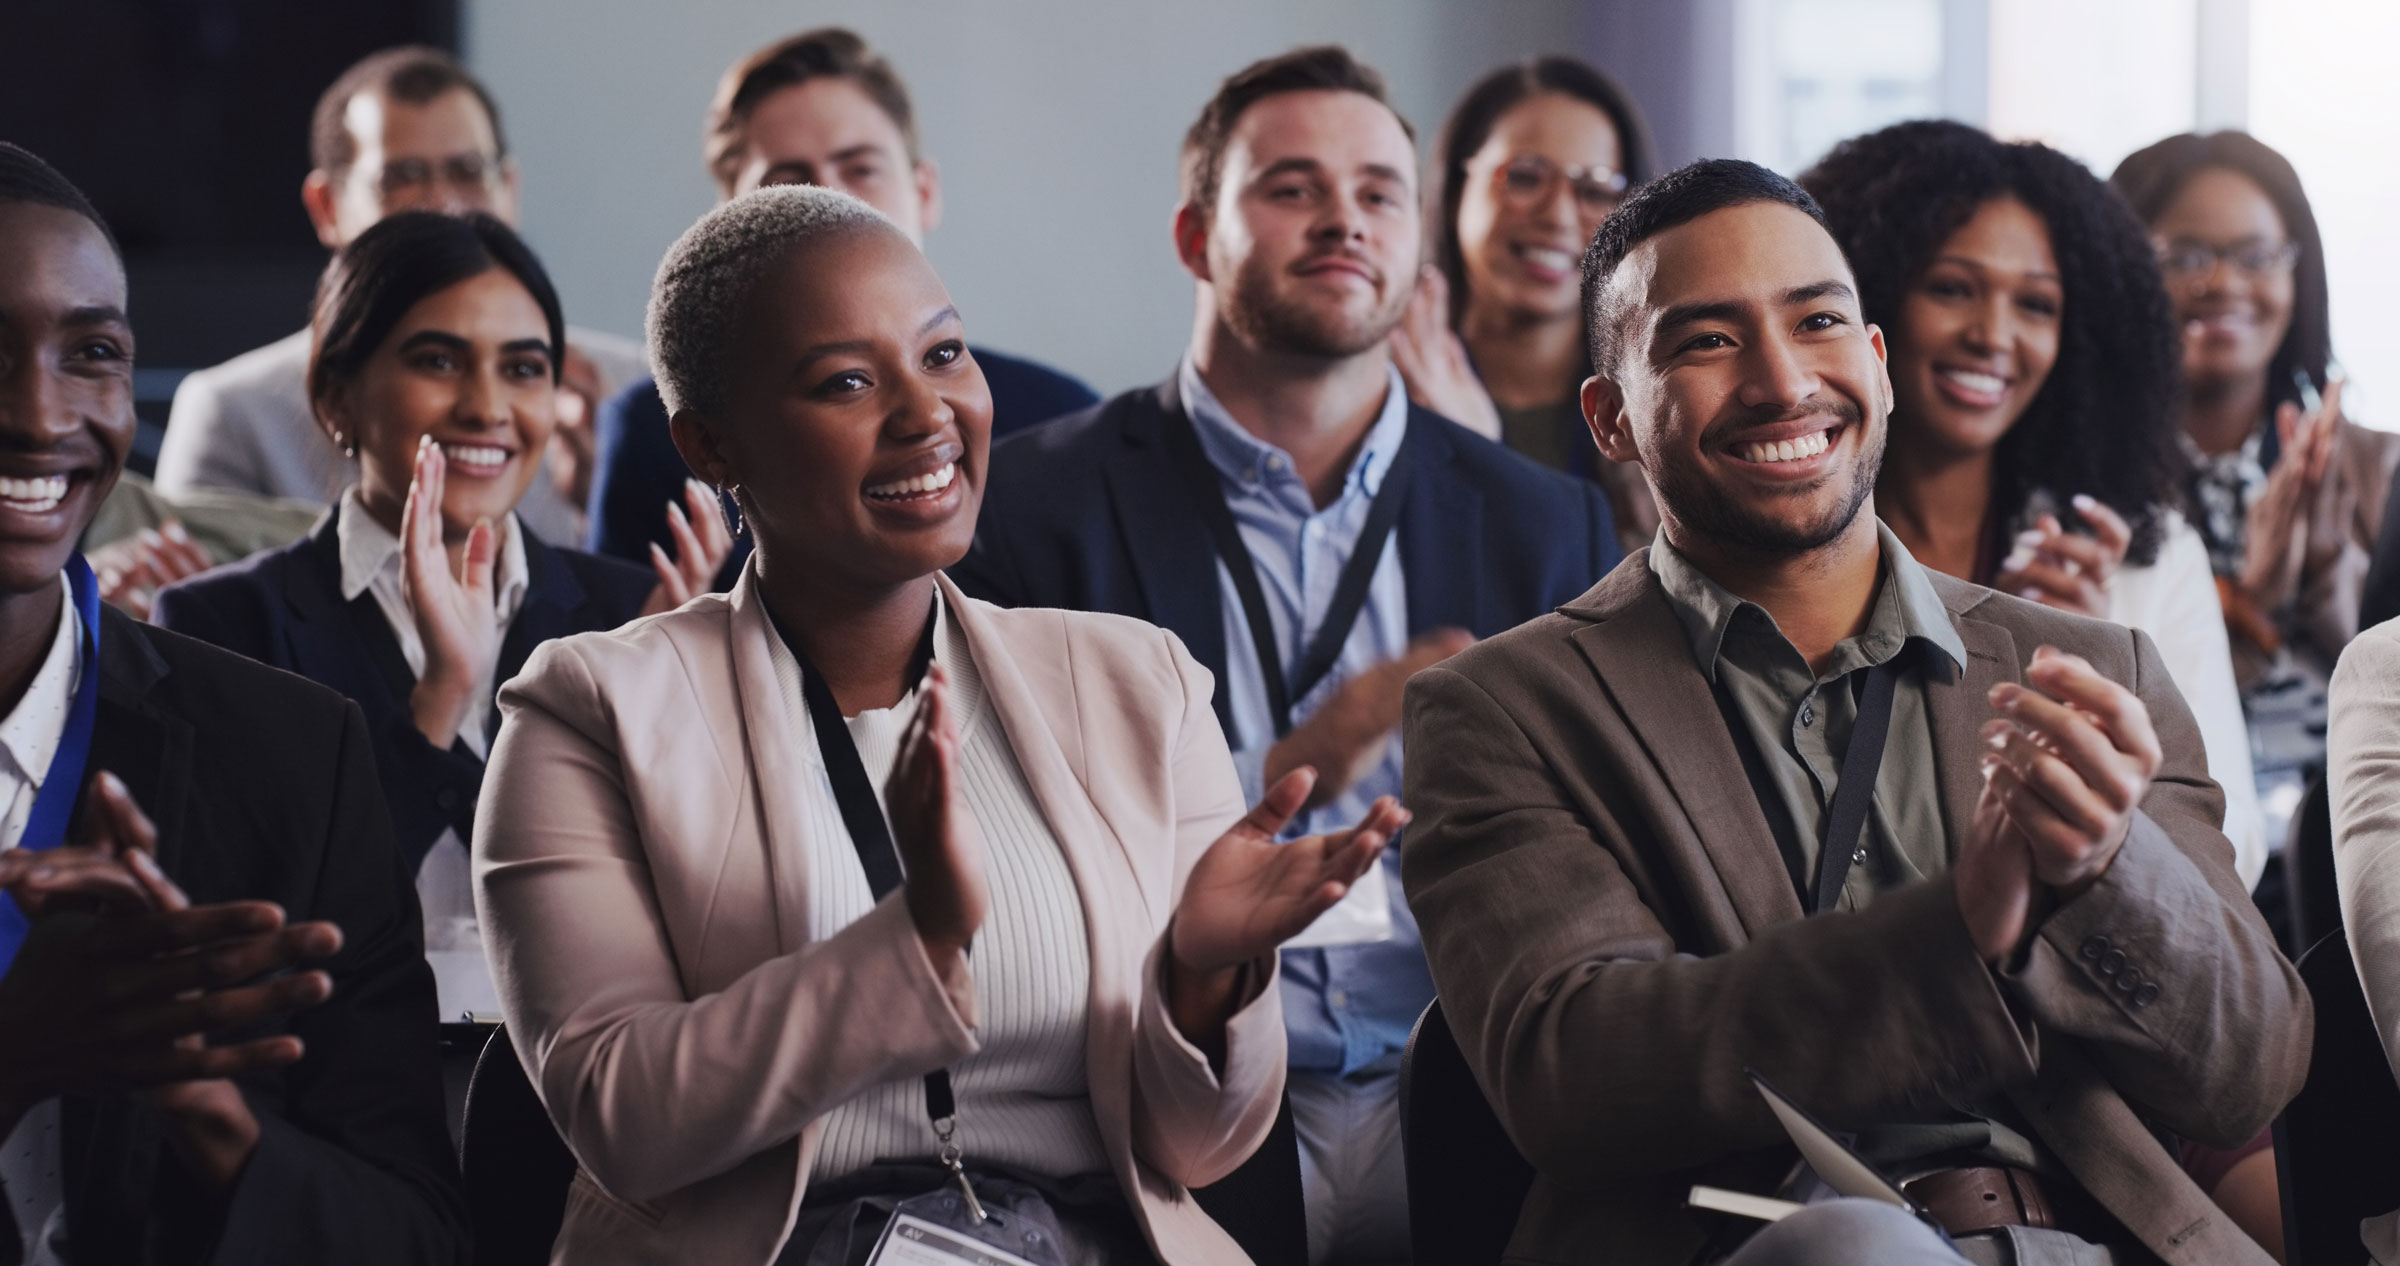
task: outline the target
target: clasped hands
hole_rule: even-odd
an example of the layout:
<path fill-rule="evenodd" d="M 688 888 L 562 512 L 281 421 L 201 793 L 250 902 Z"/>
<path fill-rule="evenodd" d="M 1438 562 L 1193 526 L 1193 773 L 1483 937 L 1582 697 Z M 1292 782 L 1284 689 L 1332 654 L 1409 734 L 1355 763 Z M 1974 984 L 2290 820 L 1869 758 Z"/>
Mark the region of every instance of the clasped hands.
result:
<path fill-rule="evenodd" d="M 230 1077 L 294 1064 L 303 1054 L 301 1039 L 288 1033 L 212 1047 L 208 1034 L 240 1029 L 320 1003 L 332 994 L 332 979 L 322 970 L 291 970 L 334 956 L 343 942 L 338 928 L 323 922 L 288 924 L 280 906 L 250 900 L 194 906 L 155 862 L 156 831 L 119 780 L 103 772 L 89 786 L 79 837 L 59 849 L 0 851 L 0 889 L 16 900 L 30 922 L 28 935 L 0 981 L 0 1136 L 37 1103 L 63 1093 L 136 1093 L 166 1117 L 170 1146 L 203 1183 L 218 1191 L 230 1187 L 258 1142 L 259 1125 Z"/>
<path fill-rule="evenodd" d="M 1224 1027 L 1234 1008 L 1244 966 L 1271 954 L 1341 899 L 1409 818 L 1392 797 L 1380 798 L 1353 828 L 1279 843 L 1275 837 L 1307 801 L 1317 774 L 1303 767 L 1277 778 L 1249 814 L 1215 841 L 1193 867 L 1169 927 L 1165 985 L 1168 1011 L 1188 1039 L 1213 1054 L 1221 1050 Z M 955 968 L 985 917 L 989 901 L 982 842 L 959 785 L 957 738 L 944 667 L 930 666 L 923 698 L 905 731 L 884 797 L 906 876 L 904 895 L 913 924 L 938 973 Z"/>
<path fill-rule="evenodd" d="M 2141 699 L 2076 656 L 2045 645 L 2036 651 L 2024 685 L 2003 682 L 1988 693 L 1997 715 L 1982 727 L 1984 787 L 1954 869 L 1958 904 L 1980 956 L 1997 967 L 2010 961 L 2050 909 L 2088 890 L 2111 866 L 2129 831 L 2133 816 L 2163 760 L 2156 735 Z"/>

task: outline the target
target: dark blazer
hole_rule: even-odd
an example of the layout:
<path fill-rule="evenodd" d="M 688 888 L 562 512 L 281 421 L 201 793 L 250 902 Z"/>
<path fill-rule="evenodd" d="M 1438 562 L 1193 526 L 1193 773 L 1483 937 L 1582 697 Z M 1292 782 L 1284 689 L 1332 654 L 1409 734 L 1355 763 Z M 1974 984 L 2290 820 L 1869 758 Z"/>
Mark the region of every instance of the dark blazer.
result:
<path fill-rule="evenodd" d="M 202 1201 L 168 1145 L 155 1113 L 122 1096 L 68 1097 L 62 1103 L 62 1151 L 70 1238 L 77 1263 L 291 1262 L 438 1263 L 466 1261 L 466 1213 L 444 1120 L 433 976 L 424 961 L 417 898 L 392 839 L 361 711 L 330 691 L 104 608 L 99 639 L 100 692 L 91 768 L 119 775 L 159 828 L 159 862 L 198 904 L 256 898 L 279 902 L 294 920 L 328 920 L 342 928 L 344 948 L 328 965 L 335 986 L 329 1001 L 282 1021 L 219 1037 L 240 1041 L 287 1031 L 302 1038 L 307 1053 L 295 1067 L 241 1081 L 263 1135 L 219 1218 Z"/>
<path fill-rule="evenodd" d="M 1212 538 L 1163 441 L 1166 419 L 1183 408 L 1174 378 L 1165 384 L 1120 395 L 1098 407 L 1044 424 L 993 448 L 975 544 L 950 574 L 964 592 L 1002 605 L 1052 607 L 1130 615 L 1170 629 L 1222 681 L 1228 653 Z M 1408 627 L 1412 635 L 1451 625 L 1488 637 L 1541 614 L 1581 593 L 1619 557 L 1609 505 L 1597 486 L 1551 471 L 1412 403 L 1407 428 L 1418 449 L 1394 538 L 1405 574 Z M 1228 706 L 1220 690 L 1215 701 L 1222 723 Z"/>
<path fill-rule="evenodd" d="M 2226 1148 L 2256 1135 L 2297 1091 L 2309 1068 L 2310 1001 L 2235 873 L 2199 731 L 2146 635 L 1930 575 L 1968 654 L 1963 673 L 1927 676 L 1925 687 L 1943 822 L 1953 847 L 1968 836 L 1982 786 L 1978 761 L 1990 687 L 2022 680 L 2035 649 L 2047 643 L 2080 655 L 2143 701 L 2165 757 L 2116 859 L 2088 891 L 2048 913 L 2020 964 L 1994 972 L 1975 951 L 1948 874 L 1885 893 L 1860 912 L 1809 919 L 1768 821 L 1744 780 L 1742 758 L 1644 550 L 1576 602 L 1415 676 L 1407 688 L 1403 881 L 1458 1043 L 1503 1124 L 1539 1173 L 1510 1246 L 1511 1260 L 1659 1265 L 1692 1261 L 1707 1228 L 1684 1204 L 1694 1183 L 1765 1192 L 1790 1168 L 1795 1152 L 1743 1072 L 1756 1067 L 1835 1129 L 1917 1118 L 2004 1096 L 2073 1177 L 2156 1255 L 2177 1266 L 2269 1260 L 2182 1171 L 2152 1128 Z"/>
<path fill-rule="evenodd" d="M 396 840 L 411 874 L 447 829 L 470 840 L 484 766 L 461 742 L 437 750 L 416 726 L 407 702 L 415 680 L 380 609 L 368 593 L 346 603 L 341 595 L 336 509 L 300 542 L 168 587 L 157 596 L 153 613 L 155 623 L 327 686 L 357 703 L 366 717 Z M 612 629 L 634 618 L 658 582 L 650 570 L 619 561 L 544 545 L 529 532 L 522 532 L 528 573 L 528 591 L 503 643 L 493 683 L 495 690 L 519 672 L 535 647 L 558 636 Z M 497 725 L 497 712 L 487 701 L 488 724 Z"/>
<path fill-rule="evenodd" d="M 630 384 L 602 407 L 595 421 L 596 463 L 587 530 L 587 547 L 597 553 L 647 565 L 649 544 L 675 549 L 664 519 L 668 503 L 680 501 L 682 484 L 690 472 L 672 443 L 667 413 L 654 379 L 646 377 Z M 1095 403 L 1099 397 L 1082 381 L 1039 364 L 977 347 L 973 354 L 987 381 L 993 402 L 992 436 L 998 438 Z M 729 591 L 751 547 L 747 535 L 738 539 L 718 579 L 718 589 Z"/>

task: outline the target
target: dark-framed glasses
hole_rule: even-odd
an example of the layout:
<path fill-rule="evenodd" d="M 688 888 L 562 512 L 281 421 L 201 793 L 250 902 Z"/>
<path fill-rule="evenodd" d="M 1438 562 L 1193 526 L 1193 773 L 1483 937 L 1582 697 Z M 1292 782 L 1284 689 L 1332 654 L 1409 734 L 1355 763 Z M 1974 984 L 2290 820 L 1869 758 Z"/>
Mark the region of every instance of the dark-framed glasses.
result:
<path fill-rule="evenodd" d="M 2157 244 L 2160 267 L 2170 280 L 2189 281 L 2212 274 L 2221 262 L 2248 276 L 2257 278 L 2292 268 L 2300 253 L 2300 245 L 2294 241 L 2268 242 L 2250 238 L 2223 246 L 2191 239 L 2178 239 Z"/>
<path fill-rule="evenodd" d="M 487 195 L 495 182 L 499 163 L 478 153 L 461 153 L 434 160 L 419 158 L 401 158 L 387 161 L 376 177 L 376 188 L 385 201 L 397 201 L 424 194 L 440 184 L 464 194 Z"/>
<path fill-rule="evenodd" d="M 1560 165 L 1540 155 L 1522 154 L 1511 158 L 1494 172 L 1494 185 L 1504 201 L 1522 211 L 1556 198 L 1562 180 L 1571 190 L 1580 213 L 1591 219 L 1604 219 L 1621 203 L 1629 185 L 1627 175 L 1604 165 Z"/>

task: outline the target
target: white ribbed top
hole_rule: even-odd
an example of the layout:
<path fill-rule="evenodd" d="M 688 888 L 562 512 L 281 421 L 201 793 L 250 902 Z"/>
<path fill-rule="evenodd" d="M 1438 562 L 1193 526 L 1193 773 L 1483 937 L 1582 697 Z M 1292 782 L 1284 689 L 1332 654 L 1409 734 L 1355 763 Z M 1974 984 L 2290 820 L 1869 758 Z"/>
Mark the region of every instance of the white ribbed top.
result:
<path fill-rule="evenodd" d="M 998 720 L 987 706 L 966 639 L 937 601 L 936 658 L 949 672 L 967 807 L 981 830 L 991 902 L 968 959 L 977 997 L 980 1052 L 949 1069 L 958 1105 L 958 1138 L 969 1163 L 990 1159 L 1053 1177 L 1107 1171 L 1110 1165 L 1089 1105 L 1085 1059 L 1090 977 L 1089 938 L 1078 890 L 1052 829 L 1035 800 Z M 803 695 L 799 665 L 778 637 L 772 647 L 779 687 L 812 775 L 802 793 L 810 938 L 826 939 L 871 910 L 874 900 L 830 787 Z M 838 1178 L 879 1159 L 928 1159 L 937 1151 L 919 1078 L 874 1087 L 827 1113 L 810 1180 Z M 891 709 L 864 712 L 846 722 L 879 798 L 918 700 L 914 691 Z"/>

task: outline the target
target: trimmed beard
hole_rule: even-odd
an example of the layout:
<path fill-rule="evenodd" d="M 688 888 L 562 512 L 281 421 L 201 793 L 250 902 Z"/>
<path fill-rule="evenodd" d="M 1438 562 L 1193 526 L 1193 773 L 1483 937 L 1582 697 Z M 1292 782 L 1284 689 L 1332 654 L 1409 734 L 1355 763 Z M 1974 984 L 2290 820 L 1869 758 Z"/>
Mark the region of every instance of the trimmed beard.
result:
<path fill-rule="evenodd" d="M 1723 549 L 1748 558 L 1766 560 L 1793 558 L 1824 547 L 1849 530 L 1874 489 L 1884 454 L 1880 445 L 1853 467 L 1852 485 L 1834 508 L 1812 521 L 1795 525 L 1756 512 L 1727 495 L 1723 488 L 1649 453 L 1642 462 L 1663 511 L 1696 537 L 1716 542 Z M 1855 402 L 1845 401 L 1809 412 L 1836 417 L 1849 429 L 1863 426 L 1863 412 Z"/>
<path fill-rule="evenodd" d="M 1402 291 L 1384 308 L 1355 321 L 1323 313 L 1284 299 L 1275 289 L 1270 269 L 1247 262 L 1237 272 L 1232 289 L 1219 300 L 1221 318 L 1244 342 L 1266 350 L 1336 360 L 1361 355 L 1383 341 L 1404 317 L 1409 292 Z"/>

